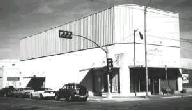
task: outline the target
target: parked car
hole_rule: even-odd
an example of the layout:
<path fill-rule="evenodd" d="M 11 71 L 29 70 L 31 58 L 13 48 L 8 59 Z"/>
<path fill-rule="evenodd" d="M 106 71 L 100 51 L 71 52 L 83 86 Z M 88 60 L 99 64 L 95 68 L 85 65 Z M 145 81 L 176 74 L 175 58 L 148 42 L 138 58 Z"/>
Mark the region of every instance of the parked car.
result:
<path fill-rule="evenodd" d="M 37 98 L 41 99 L 48 98 L 54 98 L 55 96 L 55 91 L 50 88 L 43 88 L 36 90 L 32 92 L 31 91 L 30 98 Z"/>
<path fill-rule="evenodd" d="M 76 100 L 80 100 L 87 101 L 88 95 L 88 93 L 87 88 L 82 85 L 73 83 L 68 83 L 70 84 L 65 84 L 62 88 L 58 89 L 60 90 L 54 93 L 56 93 L 55 96 L 55 100 L 59 100 L 60 98 L 64 98 L 68 101 Z"/>
<path fill-rule="evenodd" d="M 30 94 L 35 91 L 31 88 L 27 87 L 28 88 L 17 88 L 14 90 L 13 91 L 13 96 L 16 97 L 30 97 Z"/>
<path fill-rule="evenodd" d="M 30 97 L 31 93 L 35 91 L 31 88 L 30 87 L 26 87 L 25 89 L 24 87 L 22 91 L 23 97 Z"/>
<path fill-rule="evenodd" d="M 13 90 L 14 90 L 16 89 L 12 86 L 8 86 L 10 87 L 2 88 L 0 91 L 0 96 L 9 97 L 13 95 Z"/>
<path fill-rule="evenodd" d="M 21 97 L 22 96 L 21 92 L 22 88 L 15 88 L 12 92 L 12 96 L 15 97 Z"/>

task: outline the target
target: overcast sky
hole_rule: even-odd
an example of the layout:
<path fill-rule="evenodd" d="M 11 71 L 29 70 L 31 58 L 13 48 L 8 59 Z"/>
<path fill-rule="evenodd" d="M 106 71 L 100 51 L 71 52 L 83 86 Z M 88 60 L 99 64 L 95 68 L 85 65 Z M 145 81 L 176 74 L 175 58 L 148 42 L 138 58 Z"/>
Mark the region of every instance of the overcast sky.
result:
<path fill-rule="evenodd" d="M 19 39 L 45 30 L 65 23 L 72 20 L 79 18 L 92 13 L 105 9 L 115 4 L 119 4 L 132 3 L 141 5 L 145 5 L 146 0 L 0 0 L 0 59 L 19 59 Z M 152 0 L 151 5 L 149 6 L 156 8 L 179 13 L 180 17 L 180 24 L 181 38 L 184 42 L 181 42 L 181 57 L 188 58 L 192 58 L 192 42 L 191 44 L 192 38 L 192 0 Z"/>

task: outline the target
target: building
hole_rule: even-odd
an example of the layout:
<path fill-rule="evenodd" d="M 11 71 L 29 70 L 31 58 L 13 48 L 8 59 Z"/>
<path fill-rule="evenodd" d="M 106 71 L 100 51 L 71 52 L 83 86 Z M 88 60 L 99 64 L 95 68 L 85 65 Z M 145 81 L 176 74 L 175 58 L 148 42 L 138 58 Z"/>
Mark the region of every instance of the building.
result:
<path fill-rule="evenodd" d="M 108 49 L 108 56 L 113 59 L 113 72 L 110 76 L 110 85 L 112 94 L 117 95 L 138 95 L 145 94 L 146 87 L 145 84 L 145 62 L 144 41 L 138 33 L 143 34 L 144 26 L 144 7 L 142 6 L 131 4 L 125 4 L 111 7 L 107 9 L 70 22 L 60 26 L 52 28 L 43 32 L 26 37 L 20 40 L 20 57 L 22 70 L 21 73 L 27 77 L 32 77 L 36 74 L 36 77 L 45 78 L 40 86 L 51 87 L 49 88 L 57 89 L 63 86 L 63 84 L 71 82 L 80 83 L 86 86 L 89 91 L 89 95 L 104 95 L 107 91 L 106 59 L 106 55 L 103 50 L 102 50 L 93 43 L 85 39 L 75 36 L 70 39 L 59 38 L 59 30 L 64 30 L 71 31 L 76 35 L 81 35 L 97 43 L 102 47 Z M 149 92 L 152 94 L 159 94 L 163 88 L 169 88 L 178 91 L 182 91 L 182 80 L 180 70 L 180 42 L 179 19 L 179 15 L 175 13 L 165 11 L 152 8 L 148 8 L 147 15 L 147 62 L 149 74 Z M 135 44 L 134 43 L 134 30 L 136 30 Z M 134 51 L 134 44 L 136 49 Z"/>
<path fill-rule="evenodd" d="M 0 89 L 3 88 L 11 86 L 16 87 L 22 87 L 21 80 L 21 74 L 19 68 L 19 60 L 11 59 L 2 59 L 4 60 L 0 60 Z"/>

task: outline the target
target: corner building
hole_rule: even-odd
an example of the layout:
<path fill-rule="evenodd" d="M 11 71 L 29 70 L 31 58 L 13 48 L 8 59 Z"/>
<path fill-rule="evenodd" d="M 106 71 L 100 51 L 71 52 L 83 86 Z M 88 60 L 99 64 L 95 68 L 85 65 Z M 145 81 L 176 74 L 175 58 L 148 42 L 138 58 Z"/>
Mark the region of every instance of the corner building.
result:
<path fill-rule="evenodd" d="M 65 24 L 28 37 L 26 37 L 20 40 L 20 55 L 22 74 L 27 77 L 34 77 L 32 76 L 43 78 L 40 87 L 49 87 L 55 89 L 61 88 L 66 83 L 80 83 L 86 86 L 89 91 L 89 95 L 105 95 L 107 91 L 106 60 L 105 52 L 88 40 L 75 36 L 70 39 L 59 38 L 59 30 L 64 30 L 71 31 L 76 35 L 80 35 L 88 38 L 97 43 L 104 48 L 107 48 L 109 53 L 109 57 L 113 59 L 113 72 L 110 76 L 110 81 L 111 91 L 113 95 L 122 95 L 126 96 L 133 95 L 143 95 L 145 91 L 145 62 L 144 39 L 141 39 L 138 33 L 140 31 L 143 35 L 144 25 L 144 6 L 142 6 L 131 4 L 126 4 L 122 5 L 114 6 L 103 11 L 98 12 L 74 21 Z M 162 88 L 169 88 L 178 91 L 182 91 L 182 82 L 180 70 L 180 42 L 179 19 L 179 15 L 175 13 L 163 11 L 158 9 L 148 8 L 147 11 L 147 62 L 149 73 L 149 93 L 154 94 L 160 94 Z M 135 51 L 134 48 L 134 30 L 139 29 L 135 34 Z M 134 57 L 134 52 L 135 54 L 135 60 Z"/>

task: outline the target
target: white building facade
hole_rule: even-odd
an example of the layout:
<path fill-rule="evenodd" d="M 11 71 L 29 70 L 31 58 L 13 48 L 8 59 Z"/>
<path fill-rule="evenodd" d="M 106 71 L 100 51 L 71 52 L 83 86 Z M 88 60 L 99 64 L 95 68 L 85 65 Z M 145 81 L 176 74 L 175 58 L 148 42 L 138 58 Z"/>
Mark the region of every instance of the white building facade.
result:
<path fill-rule="evenodd" d="M 11 86 L 16 87 L 22 87 L 21 80 L 22 80 L 20 71 L 19 66 L 19 60 L 11 59 L 4 59 L 0 60 L 0 89 Z"/>
<path fill-rule="evenodd" d="M 32 77 L 34 76 L 44 78 L 44 81 L 41 86 L 57 89 L 61 88 L 66 83 L 80 83 L 86 86 L 90 95 L 102 95 L 107 92 L 106 60 L 105 52 L 89 41 L 79 37 L 75 36 L 70 39 L 59 38 L 59 30 L 64 30 L 71 31 L 76 35 L 80 35 L 88 38 L 97 43 L 102 47 L 108 49 L 108 56 L 113 59 L 113 65 L 114 67 L 113 72 L 110 76 L 110 82 L 111 92 L 116 95 L 133 95 L 137 92 L 139 94 L 145 91 L 145 63 L 144 40 L 139 37 L 138 32 L 143 34 L 144 14 L 144 7 L 130 4 L 114 6 L 105 10 L 88 16 L 45 31 L 22 39 L 20 41 L 20 48 L 21 72 L 24 77 Z M 178 91 L 182 91 L 182 85 L 180 71 L 180 42 L 179 19 L 179 15 L 175 13 L 149 8 L 148 7 L 147 16 L 147 63 L 149 71 L 149 92 L 153 94 L 160 93 L 162 88 L 171 88 Z M 135 51 L 134 48 L 134 30 L 139 30 L 136 32 L 135 45 Z M 170 82 L 171 86 L 166 85 L 166 81 Z M 134 58 L 134 52 L 135 54 L 135 61 Z"/>

